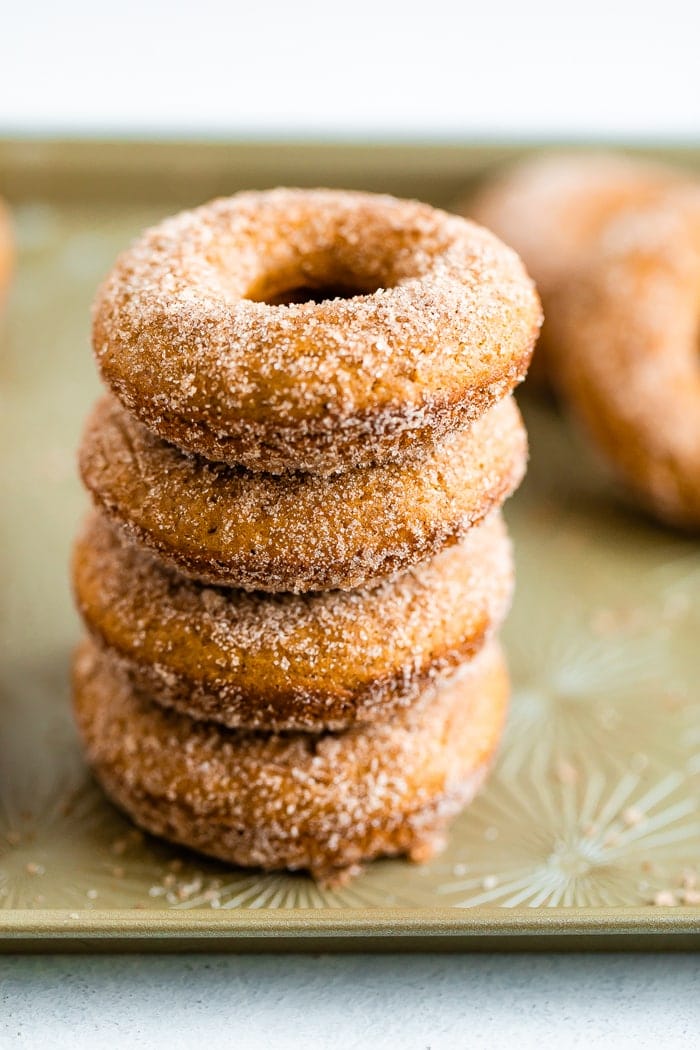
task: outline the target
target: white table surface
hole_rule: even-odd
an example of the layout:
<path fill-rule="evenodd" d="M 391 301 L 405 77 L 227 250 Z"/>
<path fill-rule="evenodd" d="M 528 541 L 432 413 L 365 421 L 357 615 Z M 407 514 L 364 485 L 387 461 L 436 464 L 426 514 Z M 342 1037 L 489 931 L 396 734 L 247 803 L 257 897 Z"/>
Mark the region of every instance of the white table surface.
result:
<path fill-rule="evenodd" d="M 700 138 L 700 4 L 668 0 L 663 5 L 595 0 L 576 6 L 557 0 L 403 3 L 268 0 L 267 4 L 125 0 L 111 6 L 84 0 L 5 5 L 0 36 L 0 134 L 113 134 L 342 138 L 598 138 L 696 141 Z M 226 957 L 7 958 L 0 961 L 0 1047 L 100 1048 L 113 1046 L 218 1047 L 472 1047 L 687 1047 L 697 1042 L 700 1017 L 700 965 L 694 956 L 602 956 Z"/>
<path fill-rule="evenodd" d="M 280 0 L 243 4 L 230 0 L 122 0 L 110 5 L 89 0 L 38 0 L 3 5 L 0 39 L 0 131 L 119 132 L 157 134 L 291 135 L 377 137 L 528 137 L 697 138 L 700 134 L 700 65 L 697 60 L 700 8 L 695 0 L 664 0 L 663 5 L 626 0 L 591 0 L 578 4 L 552 0 L 490 0 L 476 4 L 465 0 L 355 0 L 343 4 L 325 0 Z"/>
<path fill-rule="evenodd" d="M 696 955 L 641 955 L 327 956 L 52 957 L 0 959 L 0 1046 L 74 1050 L 134 1046 L 158 1050 L 186 1050 L 319 1048 L 389 1050 L 460 1050 L 467 1047 L 506 1050 L 596 1048 L 673 1050 L 697 1045 L 700 1016 L 700 961 Z"/>

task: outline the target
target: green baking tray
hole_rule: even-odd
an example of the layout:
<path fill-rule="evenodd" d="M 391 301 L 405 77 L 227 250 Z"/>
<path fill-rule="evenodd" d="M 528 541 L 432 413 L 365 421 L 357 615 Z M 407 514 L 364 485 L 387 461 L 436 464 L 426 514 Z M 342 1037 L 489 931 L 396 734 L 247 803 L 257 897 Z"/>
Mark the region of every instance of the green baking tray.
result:
<path fill-rule="evenodd" d="M 449 205 L 482 170 L 520 152 L 513 147 L 88 142 L 0 141 L 0 190 L 13 207 L 19 250 L 17 272 L 0 327 L 0 944 L 5 950 L 339 950 L 692 947 L 700 945 L 700 554 L 698 541 L 667 531 L 633 511 L 551 404 L 521 395 L 531 439 L 531 466 L 524 486 L 506 508 L 517 555 L 518 591 L 504 636 L 515 685 L 511 715 L 498 766 L 483 793 L 455 825 L 446 852 L 423 867 L 396 860 L 377 862 L 345 889 L 323 891 L 304 875 L 244 872 L 196 857 L 139 834 L 105 800 L 85 769 L 70 720 L 68 656 L 80 632 L 66 580 L 70 542 L 87 501 L 75 477 L 75 449 L 83 418 L 99 390 L 88 344 L 90 300 L 116 253 L 147 223 L 184 206 L 242 188 L 283 184 L 363 186 Z M 646 151 L 697 168 L 700 150 Z"/>

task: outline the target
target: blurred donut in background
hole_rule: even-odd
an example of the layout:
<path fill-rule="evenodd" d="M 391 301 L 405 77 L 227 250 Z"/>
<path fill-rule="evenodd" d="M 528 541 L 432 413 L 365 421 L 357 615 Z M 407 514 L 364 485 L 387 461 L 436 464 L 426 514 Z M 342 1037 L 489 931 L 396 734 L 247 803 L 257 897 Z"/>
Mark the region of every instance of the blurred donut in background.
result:
<path fill-rule="evenodd" d="M 552 329 L 548 322 L 553 306 L 553 297 L 600 235 L 609 221 L 628 208 L 651 202 L 672 185 L 688 179 L 684 174 L 664 165 L 613 153 L 539 153 L 511 166 L 482 183 L 476 193 L 459 203 L 456 210 L 490 229 L 517 251 L 536 284 L 543 304 L 545 320 L 528 375 L 528 383 L 545 386 L 550 378 L 548 360 L 552 350 Z"/>
<path fill-rule="evenodd" d="M 9 211 L 1 197 L 0 199 L 0 306 L 3 305 L 13 266 L 14 256 L 14 241 Z"/>
<path fill-rule="evenodd" d="M 688 529 L 700 529 L 700 244 L 700 184 L 676 189 L 639 209 L 627 210 L 607 226 L 595 248 L 553 300 L 549 326 L 556 352 L 548 360 L 559 392 L 604 457 L 642 506 L 663 522 Z"/>

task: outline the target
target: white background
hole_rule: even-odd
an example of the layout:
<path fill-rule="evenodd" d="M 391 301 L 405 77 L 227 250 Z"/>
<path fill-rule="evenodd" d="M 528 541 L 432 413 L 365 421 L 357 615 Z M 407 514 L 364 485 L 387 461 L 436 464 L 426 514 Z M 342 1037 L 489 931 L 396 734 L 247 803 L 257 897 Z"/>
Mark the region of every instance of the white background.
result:
<path fill-rule="evenodd" d="M 180 136 L 424 139 L 524 138 L 700 141 L 700 4 L 668 0 L 662 3 L 500 0 L 381 3 L 375 0 L 214 3 L 60 2 L 28 3 L 0 0 L 0 134 L 128 134 Z M 700 967 L 694 957 L 527 957 L 332 959 L 33 959 L 0 961 L 0 1045 L 82 1048 L 100 1046 L 200 1047 L 433 1047 L 677 1047 L 698 1041 Z"/>
<path fill-rule="evenodd" d="M 0 960 L 0 1048 L 52 1050 L 338 1050 L 690 1050 L 698 1045 L 698 957 L 660 955 L 652 956 L 470 956 L 162 957 L 72 958 Z"/>
<path fill-rule="evenodd" d="M 696 139 L 700 134 L 700 4 L 695 0 L 588 0 L 576 3 L 569 0 L 430 0 L 383 3 L 379 0 L 274 0 L 167 2 L 46 0 L 37 3 L 3 0 L 0 5 L 0 131 L 141 132 L 159 135 L 196 134 L 404 138 L 514 136 Z"/>

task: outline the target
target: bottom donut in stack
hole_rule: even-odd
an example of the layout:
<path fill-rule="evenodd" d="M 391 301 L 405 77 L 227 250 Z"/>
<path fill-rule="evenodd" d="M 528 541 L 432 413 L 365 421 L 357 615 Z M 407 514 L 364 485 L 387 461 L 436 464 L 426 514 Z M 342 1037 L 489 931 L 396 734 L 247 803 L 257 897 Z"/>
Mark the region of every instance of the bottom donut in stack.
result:
<path fill-rule="evenodd" d="M 164 708 L 134 687 L 123 667 L 89 640 L 77 652 L 74 668 L 75 715 L 93 770 L 108 795 L 143 828 L 172 841 L 235 864 L 270 869 L 307 869 L 320 881 L 333 884 L 355 873 L 362 863 L 376 857 L 403 854 L 424 861 L 441 847 L 446 825 L 473 796 L 486 775 L 501 734 L 509 692 L 507 672 L 498 644 L 490 641 L 476 658 L 443 683 L 428 686 L 417 700 L 387 722 L 318 734 L 230 730 Z"/>

